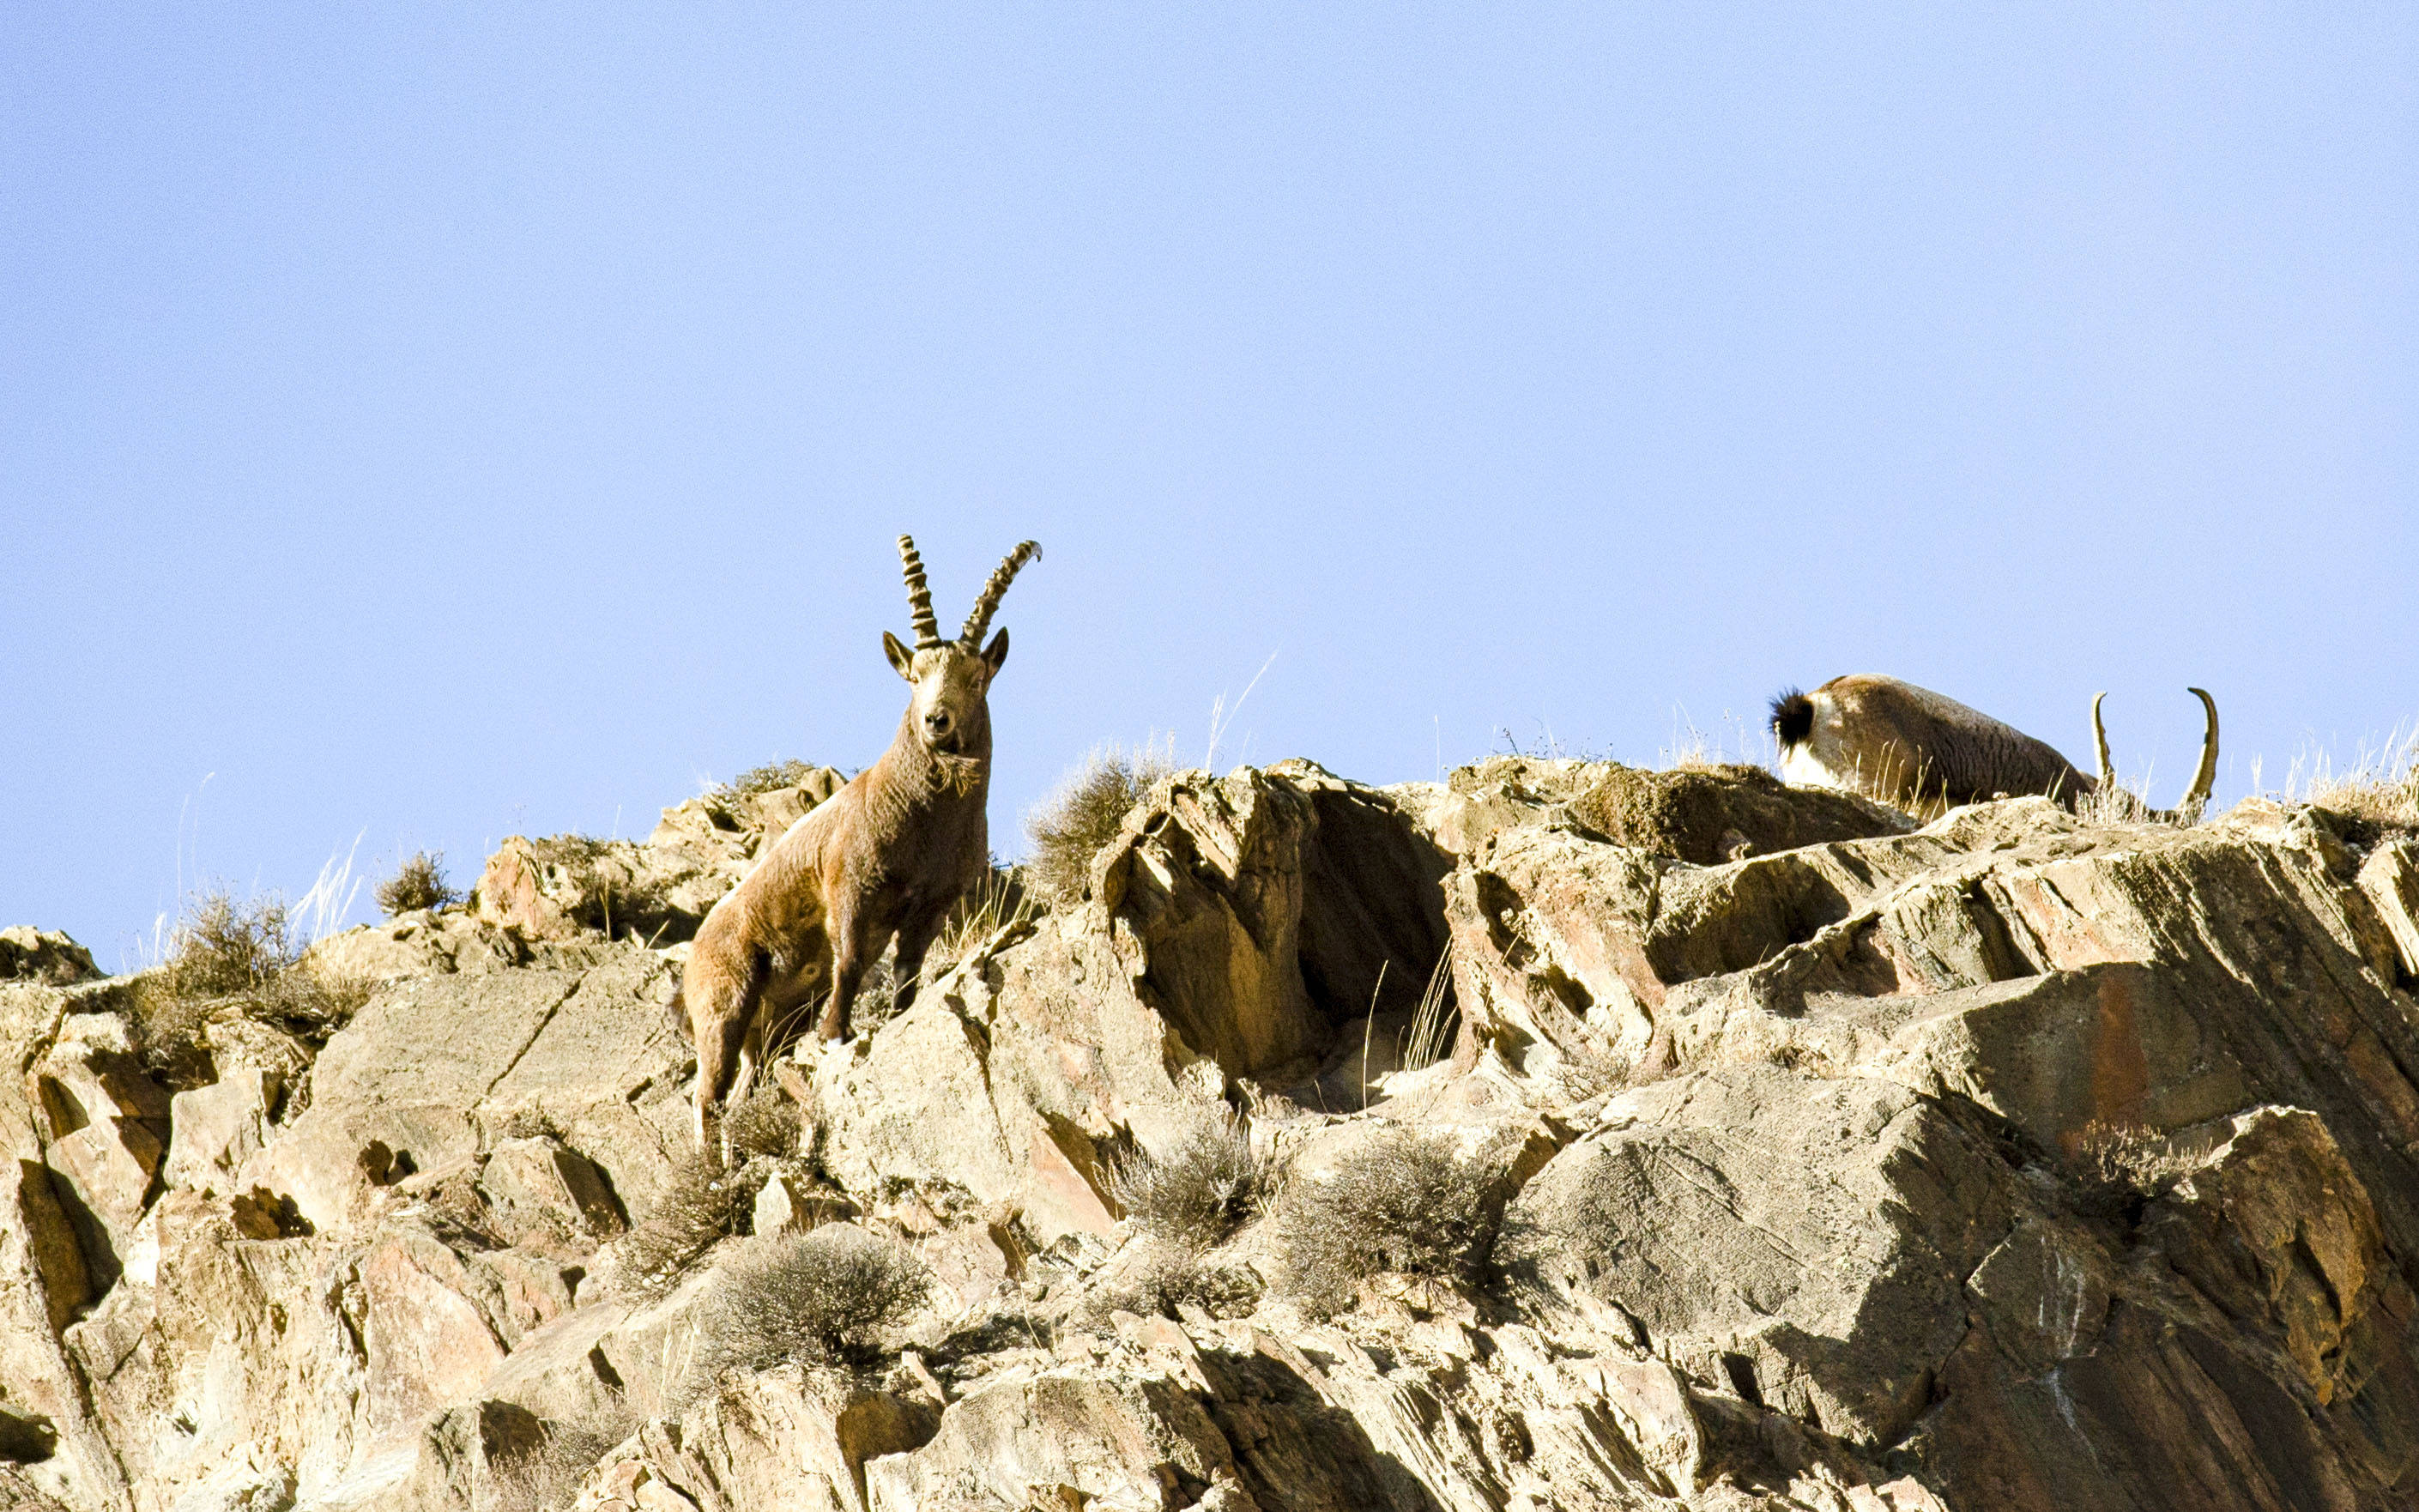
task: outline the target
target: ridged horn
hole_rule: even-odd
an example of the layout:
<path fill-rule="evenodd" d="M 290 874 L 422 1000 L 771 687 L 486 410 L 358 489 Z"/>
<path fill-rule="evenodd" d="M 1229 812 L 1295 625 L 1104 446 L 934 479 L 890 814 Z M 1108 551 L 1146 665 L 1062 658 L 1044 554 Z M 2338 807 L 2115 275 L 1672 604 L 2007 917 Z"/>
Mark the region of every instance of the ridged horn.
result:
<path fill-rule="evenodd" d="M 911 616 L 917 650 L 942 645 L 923 564 L 911 536 L 903 533 L 897 538 L 911 606 Z"/>
<path fill-rule="evenodd" d="M 1039 558 L 1041 550 L 1036 542 L 1028 540 L 1021 543 L 1009 554 L 988 579 L 964 625 L 960 640 L 969 650 L 977 650 L 1004 594 L 1018 571 L 1028 562 Z"/>
<path fill-rule="evenodd" d="M 2179 808 L 2189 815 L 2196 815 L 2212 792 L 2219 749 L 2219 719 L 2212 696 L 2204 689 L 2194 687 L 2187 689 L 2201 701 L 2205 708 L 2207 724 L 2203 749 L 2192 784 Z"/>
<path fill-rule="evenodd" d="M 2108 744 L 2102 717 L 2102 705 L 2106 696 L 2105 690 L 2095 694 L 2091 706 L 2091 715 L 2097 772 L 2097 787 L 2103 790 L 2112 786 L 2115 780 Z"/>

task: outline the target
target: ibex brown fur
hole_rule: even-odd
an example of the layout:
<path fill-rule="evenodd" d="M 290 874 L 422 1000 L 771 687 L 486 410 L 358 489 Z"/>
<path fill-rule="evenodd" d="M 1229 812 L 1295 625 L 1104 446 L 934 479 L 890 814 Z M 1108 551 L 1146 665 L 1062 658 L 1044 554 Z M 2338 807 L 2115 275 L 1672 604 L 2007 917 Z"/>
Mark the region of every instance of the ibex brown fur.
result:
<path fill-rule="evenodd" d="M 2130 817 L 2196 819 L 2213 786 L 2218 748 L 2218 718 L 2212 697 L 2201 688 L 2189 689 L 2204 703 L 2208 725 L 2199 764 L 2183 802 L 2174 810 L 2151 810 L 2116 785 L 2101 715 L 2102 693 L 2091 702 L 2097 777 L 2087 777 L 2049 745 L 1944 696 L 1891 677 L 1859 674 L 1834 678 L 1807 694 L 1791 688 L 1772 701 L 1771 723 L 1781 756 L 1781 776 L 1790 783 L 1848 790 L 1924 815 L 1991 797 L 2044 795 L 2071 809 L 2092 797 Z"/>
<path fill-rule="evenodd" d="M 680 993 L 697 1052 L 696 1134 L 701 1147 L 711 1148 L 725 1098 L 749 1082 L 767 1052 L 766 1031 L 824 998 L 818 1031 L 826 1040 L 845 1038 L 860 980 L 895 934 L 894 979 L 901 997 L 913 994 L 922 962 L 950 906 L 989 866 L 986 800 L 993 742 L 986 692 L 1009 653 L 1008 631 L 980 643 L 1002 595 L 1020 567 L 1040 553 L 1034 542 L 1021 543 L 991 576 L 956 641 L 941 640 L 919 558 L 910 536 L 899 537 L 917 643 L 911 649 L 885 631 L 887 659 L 915 690 L 897 734 L 883 755 L 829 799 L 793 824 L 741 883 L 712 908 L 692 945 Z"/>

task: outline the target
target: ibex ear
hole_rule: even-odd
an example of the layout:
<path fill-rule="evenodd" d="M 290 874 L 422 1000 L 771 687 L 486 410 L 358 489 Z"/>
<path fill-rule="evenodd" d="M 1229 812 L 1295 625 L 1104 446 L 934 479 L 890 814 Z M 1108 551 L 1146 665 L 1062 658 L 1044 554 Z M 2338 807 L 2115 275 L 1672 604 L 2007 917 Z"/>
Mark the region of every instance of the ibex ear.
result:
<path fill-rule="evenodd" d="M 915 679 L 913 665 L 913 653 L 892 633 L 886 630 L 883 637 L 886 654 L 890 663 L 902 678 L 912 683 Z"/>
<path fill-rule="evenodd" d="M 1003 628 L 994 637 L 989 645 L 981 651 L 980 656 L 989 666 L 992 675 L 995 676 L 1003 665 L 1008 654 L 1009 642 L 1008 630 Z"/>

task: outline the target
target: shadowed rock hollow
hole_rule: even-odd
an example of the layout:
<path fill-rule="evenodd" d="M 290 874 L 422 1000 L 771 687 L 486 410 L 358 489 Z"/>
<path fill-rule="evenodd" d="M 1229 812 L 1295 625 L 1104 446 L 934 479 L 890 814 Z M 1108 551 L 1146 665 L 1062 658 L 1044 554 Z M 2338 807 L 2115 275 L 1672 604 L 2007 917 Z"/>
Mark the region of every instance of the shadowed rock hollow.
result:
<path fill-rule="evenodd" d="M 0 933 L 0 1506 L 163 1512 L 302 1508 L 1261 1508 L 2389 1509 L 2418 1497 L 2419 841 L 2312 809 L 2249 803 L 2203 826 L 2092 825 L 2036 798 L 1962 808 L 1929 825 L 1732 767 L 1666 772 L 1500 757 L 1436 783 L 1369 789 L 1303 763 L 1164 779 L 1096 856 L 1083 903 L 965 937 L 909 1006 L 846 1046 L 800 1045 L 767 1076 L 796 1112 L 716 1186 L 682 1163 L 691 1057 L 664 1012 L 695 919 L 831 781 L 670 810 L 650 841 L 508 841 L 469 903 L 322 941 L 312 967 L 376 986 L 321 1048 L 227 1010 L 204 1028 L 209 1081 L 177 1090 L 146 1072 L 134 995 L 59 935 Z M 1370 1223 L 1344 1199 L 1409 1129 L 1467 1174 L 1476 1237 L 1442 1270 L 1355 1272 L 1338 1309 L 1298 1285 L 1302 1222 Z M 923 1302 L 849 1348 L 765 1363 L 728 1304 L 796 1234 L 830 1225 L 929 1280 Z M 1190 1159 L 1223 1106 L 1282 1190 L 1218 1242 L 1179 1245 L 1121 1208 L 1120 1161 Z M 713 1214 L 690 1253 L 663 1257 L 673 1213 Z M 1425 1005 L 1445 1054 L 1410 1066 Z"/>

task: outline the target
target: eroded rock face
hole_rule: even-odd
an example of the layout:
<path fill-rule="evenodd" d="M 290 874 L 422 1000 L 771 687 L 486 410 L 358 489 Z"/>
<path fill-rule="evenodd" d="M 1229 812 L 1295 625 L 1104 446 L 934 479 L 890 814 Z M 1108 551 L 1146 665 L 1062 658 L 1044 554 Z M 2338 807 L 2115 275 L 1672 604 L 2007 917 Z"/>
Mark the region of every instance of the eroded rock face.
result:
<path fill-rule="evenodd" d="M 571 940 L 589 931 L 661 944 L 693 937 L 706 911 L 740 879 L 763 846 L 815 806 L 835 795 L 845 780 L 838 771 L 813 767 L 797 785 L 741 797 L 702 796 L 665 810 L 656 828 L 644 842 L 576 836 L 508 839 L 488 860 L 472 896 L 470 914 L 480 921 L 515 930 L 530 940 Z"/>
<path fill-rule="evenodd" d="M 62 932 L 41 931 L 27 925 L 0 929 L 0 980 L 30 980 L 55 986 L 71 985 L 100 976 L 89 951 Z"/>
<path fill-rule="evenodd" d="M 1750 774 L 1501 759 L 1436 783 L 1375 791 L 1302 764 L 1167 779 L 1098 856 L 1081 905 L 967 942 L 904 1009 L 847 1045 L 805 1044 L 759 1077 L 798 1103 L 803 1135 L 731 1179 L 732 1225 L 772 1236 L 846 1218 L 921 1257 L 932 1299 L 861 1368 L 826 1356 L 716 1373 L 723 1247 L 650 1291 L 622 1263 L 637 1226 L 699 1199 L 682 1155 L 693 1058 L 665 1011 L 678 967 L 602 904 L 653 887 L 670 939 L 813 795 L 675 807 L 651 840 L 571 862 L 523 841 L 474 909 L 412 916 L 317 947 L 318 964 L 379 985 L 323 1049 L 239 1018 L 209 1026 L 214 1084 L 170 1095 L 143 1072 L 116 983 L 0 982 L 0 1504 L 159 1512 L 181 1508 L 2392 1508 L 2419 1493 L 2419 1163 L 2418 868 L 2407 838 L 2268 804 L 2196 827 L 2093 825 L 2035 799 L 1961 809 L 1922 828 Z M 1122 1159 L 1173 1153 L 1222 1100 L 1261 1157 L 1324 1182 L 1403 1128 L 1441 1137 L 1478 1190 L 1487 1230 L 1471 1277 L 1373 1276 L 1331 1318 L 1286 1293 L 1282 1227 L 1257 1218 L 1198 1256 L 1138 1233 L 1113 1174 Z M 1408 1024 L 1450 943 L 1451 1059 L 1406 1068 Z"/>

